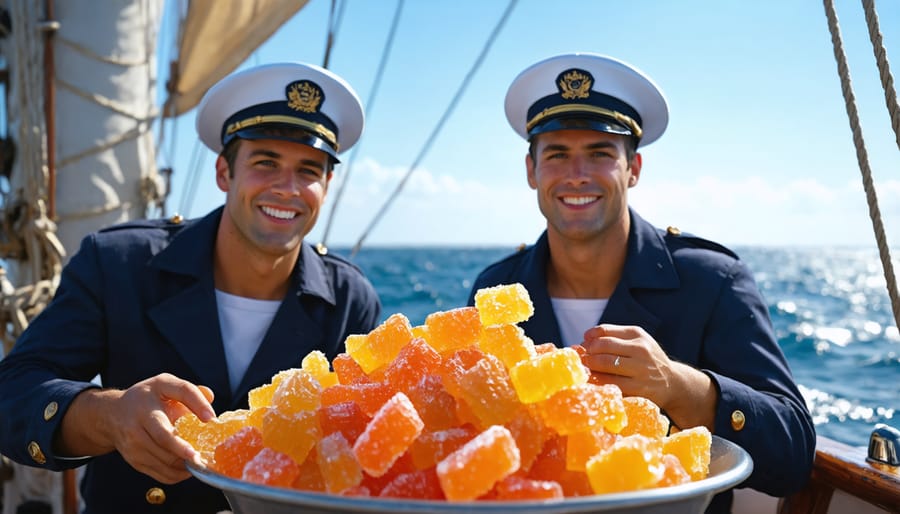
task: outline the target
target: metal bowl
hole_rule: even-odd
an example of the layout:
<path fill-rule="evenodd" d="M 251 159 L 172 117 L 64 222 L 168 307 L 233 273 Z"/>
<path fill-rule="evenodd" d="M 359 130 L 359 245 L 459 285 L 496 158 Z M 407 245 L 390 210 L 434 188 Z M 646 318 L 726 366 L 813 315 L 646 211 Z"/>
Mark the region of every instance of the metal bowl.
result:
<path fill-rule="evenodd" d="M 732 442 L 713 435 L 711 450 L 710 473 L 706 479 L 676 486 L 633 492 L 569 498 L 546 501 L 515 501 L 447 502 L 443 501 L 348 497 L 258 485 L 231 478 L 188 464 L 189 471 L 200 480 L 223 491 L 235 514 L 306 514 L 410 513 L 473 514 L 507 512 L 522 513 L 565 514 L 611 512 L 675 514 L 702 513 L 714 495 L 740 484 L 750 475 L 753 465 L 748 453 Z"/>

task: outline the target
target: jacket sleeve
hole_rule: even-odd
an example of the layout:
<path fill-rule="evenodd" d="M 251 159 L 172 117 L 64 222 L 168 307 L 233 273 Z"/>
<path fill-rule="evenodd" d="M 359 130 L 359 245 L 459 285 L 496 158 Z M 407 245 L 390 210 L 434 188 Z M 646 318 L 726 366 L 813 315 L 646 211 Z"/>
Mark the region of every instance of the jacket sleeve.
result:
<path fill-rule="evenodd" d="M 92 235 L 82 241 L 81 249 L 64 269 L 55 297 L 40 315 L 36 317 L 19 339 L 10 354 L 0 361 L 0 452 L 19 463 L 54 470 L 71 468 L 85 463 L 86 459 L 57 458 L 53 453 L 53 440 L 62 420 L 74 397 L 85 389 L 98 386 L 90 381 L 98 374 L 105 355 L 104 317 L 101 298 L 102 278 Z"/>
<path fill-rule="evenodd" d="M 784 496 L 802 488 L 810 476 L 815 452 L 816 437 L 813 422 L 775 337 L 766 306 L 750 273 L 740 260 L 736 262 L 724 282 L 714 309 L 699 365 L 714 380 L 719 392 L 715 416 L 714 433 L 739 445 L 749 453 L 754 463 L 753 473 L 743 485 L 776 496 Z"/>

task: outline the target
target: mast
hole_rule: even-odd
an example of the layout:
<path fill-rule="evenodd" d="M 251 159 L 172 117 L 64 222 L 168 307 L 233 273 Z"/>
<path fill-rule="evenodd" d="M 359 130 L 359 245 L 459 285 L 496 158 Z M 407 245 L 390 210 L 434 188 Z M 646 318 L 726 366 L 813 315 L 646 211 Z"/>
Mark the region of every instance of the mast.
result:
<path fill-rule="evenodd" d="M 53 298 L 64 261 L 77 250 L 79 241 L 88 233 L 111 224 L 145 216 L 148 208 L 160 200 L 163 190 L 156 170 L 152 126 L 158 115 L 156 104 L 156 45 L 163 0 L 130 0 L 107 4 L 100 10 L 92 0 L 55 1 L 5 0 L 12 24 L 9 36 L 2 42 L 9 75 L 7 128 L 16 146 L 16 156 L 2 201 L 0 248 L 3 270 L 0 304 L 0 335 L 4 343 L 3 356 L 32 319 Z M 60 474 L 14 464 L 13 478 L 3 484 L 3 514 L 11 514 L 26 500 L 47 503 L 55 513 L 76 512 L 75 473 Z"/>

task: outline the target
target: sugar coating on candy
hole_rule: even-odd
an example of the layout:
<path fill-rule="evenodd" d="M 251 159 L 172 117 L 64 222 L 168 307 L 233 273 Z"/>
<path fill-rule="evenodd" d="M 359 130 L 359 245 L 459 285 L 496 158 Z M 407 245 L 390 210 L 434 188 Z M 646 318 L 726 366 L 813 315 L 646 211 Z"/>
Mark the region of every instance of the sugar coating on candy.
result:
<path fill-rule="evenodd" d="M 363 478 L 362 469 L 356 458 L 350 445 L 340 432 L 336 432 L 319 440 L 316 446 L 317 461 L 328 492 L 337 493 L 356 486 L 360 484 Z"/>
<path fill-rule="evenodd" d="M 369 474 L 377 477 L 383 475 L 391 466 L 409 447 L 422 431 L 424 425 L 413 405 L 404 393 L 398 392 L 382 406 L 353 445 L 353 451 L 363 469 Z"/>
<path fill-rule="evenodd" d="M 464 307 L 446 311 L 441 311 L 430 314 L 426 317 L 425 324 L 428 331 L 428 343 L 439 352 L 443 353 L 462 349 L 477 344 L 482 327 L 478 312 L 475 307 Z"/>
<path fill-rule="evenodd" d="M 523 316 L 502 294 L 522 295 L 513 287 L 496 293 L 491 301 L 502 306 L 496 318 L 485 318 L 473 307 L 433 313 L 422 326 L 412 327 L 403 315 L 394 315 L 370 333 L 350 336 L 342 353 L 329 365 L 324 354 L 315 350 L 302 359 L 301 367 L 281 370 L 270 381 L 248 391 L 249 409 L 226 412 L 206 424 L 190 413 L 175 421 L 175 433 L 193 445 L 214 471 L 257 483 L 348 496 L 375 496 L 437 500 L 542 500 L 675 485 L 707 477 L 711 436 L 702 426 L 667 436 L 669 421 L 652 401 L 638 397 L 623 398 L 617 385 L 602 383 L 603 374 L 591 375 L 580 361 L 586 351 L 579 346 L 559 349 L 552 343 L 534 344 L 515 323 Z"/>
<path fill-rule="evenodd" d="M 338 383 L 337 375 L 331 369 L 325 354 L 319 350 L 315 350 L 306 355 L 302 360 L 300 367 L 314 377 L 323 388 L 329 387 Z"/>
<path fill-rule="evenodd" d="M 412 328 L 407 318 L 401 314 L 393 314 L 386 320 L 367 335 L 362 336 L 354 335 L 349 336 L 345 341 L 346 353 L 352 357 L 367 374 L 391 362 L 399 352 L 401 348 L 412 339 Z"/>
<path fill-rule="evenodd" d="M 442 488 L 448 500 L 455 501 L 472 500 L 490 491 L 496 482 L 517 471 L 521 465 L 519 451 L 509 430 L 502 426 L 493 425 L 438 463 L 436 469 Z"/>
<path fill-rule="evenodd" d="M 709 430 L 702 426 L 698 426 L 675 433 L 663 439 L 663 452 L 677 457 L 693 481 L 705 478 L 709 472 L 711 437 Z"/>
<path fill-rule="evenodd" d="M 558 392 L 536 407 L 545 423 L 559 434 L 564 435 L 591 429 L 600 426 L 613 433 L 619 433 L 627 422 L 624 409 L 621 391 L 616 385 L 610 384 L 599 386 L 591 384 L 581 384 Z"/>
<path fill-rule="evenodd" d="M 479 362 L 461 373 L 458 385 L 460 391 L 459 396 L 463 399 L 480 422 L 479 426 L 483 427 L 502 424 L 510 420 L 522 406 L 511 384 L 507 370 L 497 358 L 491 355 L 485 355 Z"/>
<path fill-rule="evenodd" d="M 480 289 L 476 293 L 474 299 L 481 321 L 484 326 L 506 323 L 516 323 L 527 320 L 533 315 L 534 309 L 527 290 L 519 283 L 503 285 Z"/>
<path fill-rule="evenodd" d="M 662 479 L 665 469 L 662 460 L 662 445 L 660 441 L 639 435 L 633 435 L 619 439 L 609 448 L 589 459 L 586 465 L 586 472 L 594 492 L 600 494 L 639 490 L 654 487 Z"/>
<path fill-rule="evenodd" d="M 649 399 L 641 397 L 623 397 L 623 405 L 627 422 L 619 434 L 623 436 L 638 434 L 649 437 L 660 438 L 664 437 L 668 434 L 669 428 L 669 421 L 667 417 L 661 413 L 659 407 Z"/>
<path fill-rule="evenodd" d="M 425 376 L 435 373 L 441 364 L 441 356 L 421 338 L 414 338 L 407 345 L 403 347 L 393 361 L 387 365 L 384 374 L 384 379 L 398 390 L 407 392 Z"/>
<path fill-rule="evenodd" d="M 269 448 L 264 448 L 259 452 L 243 467 L 242 479 L 249 482 L 266 485 L 282 487 L 289 487 L 299 475 L 299 465 L 289 456 Z"/>
<path fill-rule="evenodd" d="M 215 447 L 213 468 L 220 473 L 235 478 L 241 478 L 244 466 L 251 459 L 263 448 L 262 436 L 259 430 L 253 427 L 244 427 Z"/>
<path fill-rule="evenodd" d="M 510 371 L 510 378 L 520 400 L 524 403 L 535 403 L 545 400 L 557 392 L 566 388 L 586 383 L 588 378 L 588 372 L 576 351 L 569 348 L 561 348 L 551 352 L 540 354 L 533 358 L 516 364 Z"/>
<path fill-rule="evenodd" d="M 508 370 L 520 362 L 528 360 L 536 356 L 533 341 L 525 335 L 521 327 L 511 324 L 500 324 L 483 327 L 478 346 L 483 352 L 493 355 L 499 359 Z"/>
<path fill-rule="evenodd" d="M 294 369 L 286 375 L 274 391 L 272 398 L 272 406 L 286 414 L 293 414 L 304 411 L 315 411 L 321 404 L 322 386 L 314 376 L 304 369 Z"/>

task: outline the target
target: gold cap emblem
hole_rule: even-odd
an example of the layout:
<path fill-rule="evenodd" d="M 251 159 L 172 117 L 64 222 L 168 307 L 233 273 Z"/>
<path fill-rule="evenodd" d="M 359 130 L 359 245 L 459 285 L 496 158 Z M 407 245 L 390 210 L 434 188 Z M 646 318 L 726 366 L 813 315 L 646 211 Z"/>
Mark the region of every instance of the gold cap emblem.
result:
<path fill-rule="evenodd" d="M 592 76 L 586 71 L 576 69 L 572 69 L 562 73 L 558 83 L 562 98 L 569 100 L 588 98 L 593 82 Z"/>
<path fill-rule="evenodd" d="M 667 233 L 670 235 L 675 236 L 680 236 L 681 234 L 681 230 L 677 227 L 673 226 L 669 226 L 667 229 Z"/>
<path fill-rule="evenodd" d="M 306 113 L 316 113 L 323 99 L 323 93 L 321 88 L 316 84 L 312 82 L 303 80 L 295 82 L 290 84 L 287 89 L 288 107 L 294 110 Z"/>

